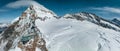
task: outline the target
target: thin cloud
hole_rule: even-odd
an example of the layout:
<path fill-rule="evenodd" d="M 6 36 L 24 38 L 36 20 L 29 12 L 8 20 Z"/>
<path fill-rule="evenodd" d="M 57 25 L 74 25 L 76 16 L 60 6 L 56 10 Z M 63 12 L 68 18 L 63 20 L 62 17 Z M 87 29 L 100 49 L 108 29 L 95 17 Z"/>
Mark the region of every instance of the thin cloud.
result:
<path fill-rule="evenodd" d="M 0 12 L 5 12 L 9 10 L 6 9 L 0 9 Z"/>
<path fill-rule="evenodd" d="M 4 12 L 9 11 L 9 8 L 14 9 L 23 7 L 27 7 L 34 4 L 37 5 L 39 5 L 39 3 L 33 0 L 20 0 L 13 2 L 9 3 L 2 7 L 2 8 L 6 8 L 4 9 L 0 9 L 0 12 Z"/>
<path fill-rule="evenodd" d="M 99 10 L 106 11 L 114 13 L 116 13 L 120 14 L 120 8 L 116 8 L 110 7 L 103 7 L 101 8 L 93 8 L 91 9 Z"/>
<path fill-rule="evenodd" d="M 40 4 L 33 0 L 17 0 L 19 1 L 12 2 L 7 4 L 5 7 L 10 8 L 17 8 L 31 6 L 29 5 L 35 4 L 39 5 Z"/>

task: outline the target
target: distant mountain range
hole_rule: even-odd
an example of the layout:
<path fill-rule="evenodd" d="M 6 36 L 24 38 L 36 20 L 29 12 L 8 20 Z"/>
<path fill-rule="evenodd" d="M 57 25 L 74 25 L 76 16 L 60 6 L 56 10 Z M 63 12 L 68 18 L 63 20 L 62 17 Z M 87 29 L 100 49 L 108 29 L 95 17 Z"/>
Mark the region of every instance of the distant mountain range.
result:
<path fill-rule="evenodd" d="M 119 18 L 115 18 L 111 21 L 114 23 L 118 25 L 120 25 L 120 19 Z"/>
<path fill-rule="evenodd" d="M 4 31 L 8 26 L 8 24 L 2 23 L 0 23 L 0 32 L 1 34 L 3 30 Z"/>

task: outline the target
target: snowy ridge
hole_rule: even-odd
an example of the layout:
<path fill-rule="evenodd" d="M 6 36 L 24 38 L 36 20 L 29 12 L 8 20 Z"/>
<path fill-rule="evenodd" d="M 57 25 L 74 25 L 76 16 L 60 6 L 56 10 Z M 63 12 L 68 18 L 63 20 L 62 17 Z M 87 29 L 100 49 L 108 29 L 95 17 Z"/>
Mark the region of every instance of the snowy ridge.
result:
<path fill-rule="evenodd" d="M 120 43 L 115 40 L 117 39 L 119 42 L 120 40 L 118 40 L 118 39 L 114 37 L 119 37 L 119 34 L 120 32 L 115 31 L 111 29 L 107 29 L 97 25 L 88 21 L 79 21 L 72 19 L 68 19 L 60 18 L 62 19 L 49 21 L 43 22 L 38 21 L 40 20 L 36 20 L 36 26 L 40 29 L 44 36 L 44 38 L 46 41 L 46 45 L 49 51 L 110 51 L 110 50 L 106 50 L 106 49 L 111 49 L 111 50 L 112 51 L 114 50 L 119 51 L 120 49 L 119 50 L 119 45 L 116 45 Z M 113 43 L 116 46 L 112 47 Z M 42 23 L 40 24 L 37 23 Z M 110 43 L 109 45 L 107 44 Z M 108 41 L 110 42 L 107 42 Z M 107 45 L 109 46 L 106 46 Z M 110 48 L 109 47 L 110 45 Z M 117 49 L 114 49 L 115 48 Z"/>
<path fill-rule="evenodd" d="M 113 23 L 110 21 L 102 18 L 92 13 L 82 12 L 81 13 L 71 14 L 67 14 L 63 17 L 69 19 L 76 19 L 81 21 L 86 20 L 90 21 L 91 22 L 106 28 L 113 29 L 117 31 L 120 31 L 120 25 L 118 25 L 114 23 Z"/>

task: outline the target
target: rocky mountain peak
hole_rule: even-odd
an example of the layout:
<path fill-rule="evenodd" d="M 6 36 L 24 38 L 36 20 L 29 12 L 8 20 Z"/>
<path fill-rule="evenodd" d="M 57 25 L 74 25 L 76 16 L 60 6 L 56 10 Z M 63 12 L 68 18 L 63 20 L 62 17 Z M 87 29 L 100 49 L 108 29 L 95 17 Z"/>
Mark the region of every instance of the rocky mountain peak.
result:
<path fill-rule="evenodd" d="M 0 39 L 1 37 L 0 42 L 0 47 L 1 47 L 0 49 L 3 51 L 7 51 L 17 48 L 21 49 L 21 51 L 36 51 L 36 48 L 41 50 L 42 51 L 47 51 L 46 44 L 45 40 L 42 38 L 42 35 L 40 31 L 35 24 L 35 20 L 37 19 L 41 19 L 39 20 L 44 21 L 49 18 L 52 18 L 54 15 L 52 12 L 46 9 L 42 6 L 38 7 L 40 6 L 31 5 L 25 12 L 24 11 L 18 19 L 17 17 L 17 20 L 12 24 L 1 34 Z M 49 12 L 46 12 L 47 11 Z M 40 16 L 41 15 L 43 16 Z M 5 42 L 7 43 L 4 43 Z"/>

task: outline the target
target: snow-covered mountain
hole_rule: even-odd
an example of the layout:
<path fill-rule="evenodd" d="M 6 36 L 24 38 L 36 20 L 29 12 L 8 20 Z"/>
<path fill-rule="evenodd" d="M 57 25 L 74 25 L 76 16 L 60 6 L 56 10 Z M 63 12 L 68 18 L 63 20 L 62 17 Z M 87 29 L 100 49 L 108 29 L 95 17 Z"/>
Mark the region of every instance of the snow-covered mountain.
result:
<path fill-rule="evenodd" d="M 4 23 L 0 23 L 0 28 L 5 27 L 6 27 L 10 24 Z"/>
<path fill-rule="evenodd" d="M 111 21 L 114 23 L 118 25 L 120 25 L 120 19 L 119 18 L 115 18 Z"/>
<path fill-rule="evenodd" d="M 0 33 L 2 33 L 2 31 L 3 31 L 7 28 L 9 24 L 0 23 Z"/>
<path fill-rule="evenodd" d="M 57 17 L 58 17 L 57 15 L 48 9 L 41 5 L 31 5 L 27 10 L 22 13 L 23 14 L 12 22 L 14 23 L 10 25 L 0 36 L 0 51 L 120 51 L 120 27 L 112 22 L 105 19 L 99 17 L 94 14 L 90 13 L 83 12 L 74 14 L 67 14 L 64 16 L 58 19 Z"/>
<path fill-rule="evenodd" d="M 120 31 L 119 27 L 120 29 L 120 25 L 114 23 L 108 20 L 102 18 L 92 13 L 82 12 L 81 13 L 71 14 L 66 14 L 64 17 L 68 19 L 72 19 L 81 20 L 81 21 L 86 20 L 96 24 L 105 28 L 113 29 L 117 31 Z"/>

